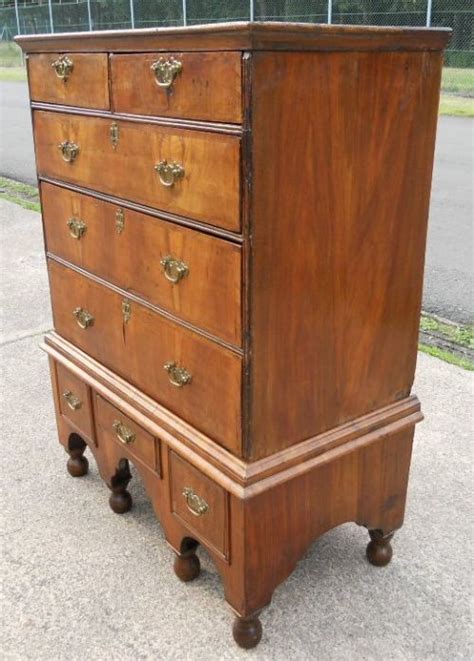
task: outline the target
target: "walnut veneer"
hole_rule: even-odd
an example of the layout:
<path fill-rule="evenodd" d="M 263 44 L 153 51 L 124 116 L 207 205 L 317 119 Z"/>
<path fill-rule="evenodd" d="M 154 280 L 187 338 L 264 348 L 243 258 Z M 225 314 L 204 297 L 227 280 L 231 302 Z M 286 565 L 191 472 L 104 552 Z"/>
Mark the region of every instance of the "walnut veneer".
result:
<path fill-rule="evenodd" d="M 55 331 L 46 335 L 44 347 L 49 354 L 59 437 L 69 455 L 68 470 L 73 477 L 87 473 L 89 447 L 111 492 L 110 505 L 118 514 L 131 508 L 129 461 L 137 467 L 176 558 L 175 573 L 185 582 L 199 576 L 198 544 L 206 545 L 223 580 L 226 599 L 235 612 L 234 638 L 241 647 L 255 647 L 263 633 L 258 614 L 316 537 L 342 522 L 353 521 L 370 529 L 367 559 L 380 567 L 391 560 L 391 535 L 403 522 L 414 425 L 422 418 L 417 398 L 410 394 L 415 368 L 427 221 L 443 50 L 450 32 L 442 30 L 338 27 L 255 23 L 168 29 L 20 37 L 18 41 L 27 54 L 34 133 Z"/>

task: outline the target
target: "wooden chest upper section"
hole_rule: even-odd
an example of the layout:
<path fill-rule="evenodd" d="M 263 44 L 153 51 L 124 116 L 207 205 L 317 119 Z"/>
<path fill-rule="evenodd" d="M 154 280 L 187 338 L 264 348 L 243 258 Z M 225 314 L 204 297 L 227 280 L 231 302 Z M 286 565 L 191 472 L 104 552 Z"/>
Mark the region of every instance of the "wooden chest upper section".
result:
<path fill-rule="evenodd" d="M 180 28 L 21 37 L 17 40 L 27 53 L 35 139 L 56 324 L 60 333 L 118 373 L 128 374 L 135 385 L 232 452 L 248 459 L 260 459 L 408 396 L 414 378 L 427 222 L 443 52 L 450 30 L 351 27 L 269 23 L 233 24 Z M 169 365 L 183 367 L 193 376 L 182 389 L 169 389 Z M 70 297 L 77 309 L 87 309 L 97 322 L 84 333 L 71 316 Z M 127 296 L 132 300 L 132 320 L 122 321 Z"/>

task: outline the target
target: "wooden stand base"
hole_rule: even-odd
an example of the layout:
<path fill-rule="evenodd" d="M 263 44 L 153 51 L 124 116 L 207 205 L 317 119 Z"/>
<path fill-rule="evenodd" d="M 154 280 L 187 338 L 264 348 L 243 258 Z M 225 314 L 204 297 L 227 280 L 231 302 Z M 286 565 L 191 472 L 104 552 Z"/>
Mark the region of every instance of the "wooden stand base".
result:
<path fill-rule="evenodd" d="M 420 418 L 417 398 L 410 398 L 286 451 L 274 463 L 272 457 L 252 463 L 240 463 L 217 449 L 215 443 L 202 441 L 199 447 L 192 439 L 186 444 L 170 433 L 170 415 L 163 426 L 154 415 L 156 404 L 145 409 L 146 399 L 113 376 L 97 380 L 85 369 L 69 360 L 68 367 L 97 394 L 93 420 L 98 420 L 97 438 L 81 437 L 56 404 L 60 440 L 69 454 L 68 471 L 76 477 L 87 472 L 87 459 L 82 455 L 88 446 L 94 455 L 101 475 L 111 491 L 110 506 L 117 513 L 127 512 L 133 503 L 128 488 L 131 477 L 129 462 L 133 463 L 142 480 L 171 547 L 175 553 L 174 570 L 180 581 L 189 582 L 200 576 L 200 562 L 196 553 L 199 543 L 206 547 L 223 581 L 225 597 L 237 617 L 233 626 L 233 636 L 238 645 L 246 649 L 255 647 L 261 639 L 263 629 L 257 615 L 271 602 L 273 590 L 289 576 L 316 538 L 336 526 L 352 521 L 368 528 L 370 536 L 367 552 L 368 562 L 379 567 L 387 565 L 392 556 L 391 538 L 403 521 L 414 426 Z M 124 443 L 117 439 L 109 422 L 125 416 L 135 435 L 134 442 Z M 57 353 L 52 361 L 54 382 L 55 360 L 67 360 Z M 111 417 L 100 422 L 99 415 Z"/>

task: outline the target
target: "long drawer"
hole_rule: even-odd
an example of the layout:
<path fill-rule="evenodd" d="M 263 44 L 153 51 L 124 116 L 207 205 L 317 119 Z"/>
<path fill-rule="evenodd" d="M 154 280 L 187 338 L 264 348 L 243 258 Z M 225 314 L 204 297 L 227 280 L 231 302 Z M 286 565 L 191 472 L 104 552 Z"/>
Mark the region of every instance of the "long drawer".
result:
<path fill-rule="evenodd" d="M 240 140 L 237 136 L 179 129 L 144 123 L 45 111 L 34 111 L 36 160 L 39 174 L 74 183 L 136 202 L 235 231 L 240 230 Z"/>
<path fill-rule="evenodd" d="M 40 185 L 47 250 L 74 264 L 148 300 L 157 305 L 235 345 L 241 345 L 241 248 L 232 243 L 143 214 L 44 182 Z"/>
<path fill-rule="evenodd" d="M 156 115 L 221 122 L 240 123 L 242 119 L 241 68 L 241 52 L 178 53 L 164 53 L 112 54 L 110 58 L 113 104 L 116 112 L 151 115 Z"/>
<path fill-rule="evenodd" d="M 238 355 L 170 321 L 142 305 L 129 301 L 115 291 L 94 281 L 50 259 L 48 262 L 55 329 L 64 337 L 126 379 L 188 422 L 208 435 L 237 455 L 241 455 L 241 392 L 242 362 Z"/>

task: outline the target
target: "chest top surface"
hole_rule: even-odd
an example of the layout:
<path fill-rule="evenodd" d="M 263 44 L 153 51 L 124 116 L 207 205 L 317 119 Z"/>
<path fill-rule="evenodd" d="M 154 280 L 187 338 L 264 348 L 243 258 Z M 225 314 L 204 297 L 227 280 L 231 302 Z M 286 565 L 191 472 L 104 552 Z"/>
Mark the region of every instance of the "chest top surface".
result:
<path fill-rule="evenodd" d="M 451 33 L 451 29 L 348 26 L 277 22 L 236 22 L 203 25 L 188 27 L 156 28 L 136 30 L 124 30 L 28 35 L 18 36 L 16 40 L 25 52 L 45 52 L 58 50 L 99 52 L 104 51 L 119 52 L 173 50 L 207 51 L 240 50 L 266 50 L 353 51 L 441 50 L 445 47 Z"/>

